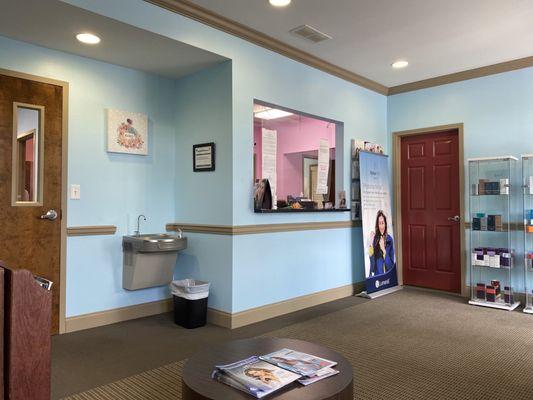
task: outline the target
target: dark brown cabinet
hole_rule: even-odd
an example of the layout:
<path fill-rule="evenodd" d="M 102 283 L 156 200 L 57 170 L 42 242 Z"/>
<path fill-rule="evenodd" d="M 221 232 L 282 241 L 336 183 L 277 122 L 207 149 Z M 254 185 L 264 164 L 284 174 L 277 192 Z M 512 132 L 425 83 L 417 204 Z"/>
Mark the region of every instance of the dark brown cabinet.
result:
<path fill-rule="evenodd" d="M 0 339 L 4 345 L 0 347 L 1 366 L 0 399 L 11 400 L 50 400 L 51 364 L 51 325 L 52 293 L 39 285 L 29 271 L 21 269 L 11 269 L 0 262 L 0 308 L 1 312 L 0 325 Z"/>

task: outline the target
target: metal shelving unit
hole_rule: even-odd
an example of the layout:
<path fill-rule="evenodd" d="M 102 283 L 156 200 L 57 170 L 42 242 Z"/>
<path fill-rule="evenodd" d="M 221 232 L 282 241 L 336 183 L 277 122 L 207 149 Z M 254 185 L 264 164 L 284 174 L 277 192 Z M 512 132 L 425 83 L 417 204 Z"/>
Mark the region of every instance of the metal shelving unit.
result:
<path fill-rule="evenodd" d="M 470 258 L 469 262 L 471 297 L 469 304 L 512 311 L 521 304 L 515 299 L 513 286 L 515 271 L 515 251 L 513 246 L 515 242 L 514 219 L 513 212 L 518 209 L 515 204 L 518 193 L 516 191 L 520 185 L 516 185 L 517 179 L 517 158 L 510 156 L 469 159 L 469 186 L 470 194 L 469 198 L 471 222 L 470 233 Z"/>
<path fill-rule="evenodd" d="M 524 240 L 524 276 L 525 298 L 526 303 L 523 312 L 533 314 L 533 294 L 532 290 L 533 282 L 533 154 L 522 155 L 522 167 L 523 197 L 523 206 L 524 232 L 523 236 Z"/>

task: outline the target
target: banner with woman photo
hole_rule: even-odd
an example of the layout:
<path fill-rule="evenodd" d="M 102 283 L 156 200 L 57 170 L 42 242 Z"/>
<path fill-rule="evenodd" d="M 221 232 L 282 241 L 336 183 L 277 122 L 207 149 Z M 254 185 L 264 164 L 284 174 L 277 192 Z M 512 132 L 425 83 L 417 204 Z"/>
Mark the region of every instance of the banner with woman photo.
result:
<path fill-rule="evenodd" d="M 364 250 L 366 285 L 366 293 L 368 294 L 394 287 L 398 285 L 395 251 L 392 222 L 391 199 L 389 176 L 388 156 L 372 152 L 363 151 L 359 152 L 359 160 L 361 195 L 361 210 Z"/>

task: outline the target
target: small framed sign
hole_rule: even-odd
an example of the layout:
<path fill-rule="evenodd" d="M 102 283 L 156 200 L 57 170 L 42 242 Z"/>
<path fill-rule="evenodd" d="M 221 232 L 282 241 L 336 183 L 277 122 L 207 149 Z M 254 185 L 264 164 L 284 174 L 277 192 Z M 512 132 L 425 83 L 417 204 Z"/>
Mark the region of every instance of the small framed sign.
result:
<path fill-rule="evenodd" d="M 210 171 L 215 171 L 215 143 L 205 143 L 201 144 L 193 145 L 193 172 Z"/>

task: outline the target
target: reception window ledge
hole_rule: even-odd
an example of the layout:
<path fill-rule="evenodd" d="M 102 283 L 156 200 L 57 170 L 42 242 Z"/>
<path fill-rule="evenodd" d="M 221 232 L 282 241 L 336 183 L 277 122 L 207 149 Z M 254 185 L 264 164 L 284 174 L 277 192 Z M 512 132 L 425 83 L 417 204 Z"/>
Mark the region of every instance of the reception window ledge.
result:
<path fill-rule="evenodd" d="M 315 213 L 328 212 L 348 212 L 352 210 L 346 208 L 344 209 L 336 209 L 338 208 L 330 209 L 302 209 L 282 208 L 280 209 L 258 209 L 254 210 L 254 213 L 294 213 L 311 212 Z"/>

